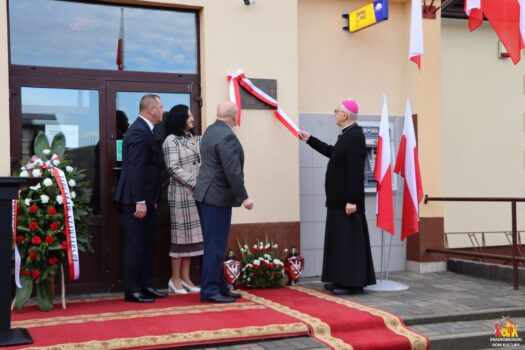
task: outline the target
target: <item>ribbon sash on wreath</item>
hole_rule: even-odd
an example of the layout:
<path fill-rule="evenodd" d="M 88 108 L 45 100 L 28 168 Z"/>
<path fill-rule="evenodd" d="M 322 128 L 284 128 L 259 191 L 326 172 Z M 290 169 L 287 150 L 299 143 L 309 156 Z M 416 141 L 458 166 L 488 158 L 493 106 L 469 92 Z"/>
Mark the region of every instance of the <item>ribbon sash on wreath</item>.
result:
<path fill-rule="evenodd" d="M 57 167 L 51 166 L 51 170 L 54 175 L 62 196 L 63 200 L 65 223 L 65 234 L 67 245 L 69 272 L 70 280 L 75 280 L 79 278 L 79 257 L 78 250 L 74 217 L 73 212 L 73 205 L 66 177 L 63 171 Z"/>
<path fill-rule="evenodd" d="M 16 241 L 17 224 L 18 208 L 18 199 L 12 201 L 12 223 L 13 237 L 13 241 L 15 261 L 15 283 L 18 288 L 22 288 L 20 281 L 21 258 L 18 249 Z M 18 193 L 20 196 L 20 191 Z"/>

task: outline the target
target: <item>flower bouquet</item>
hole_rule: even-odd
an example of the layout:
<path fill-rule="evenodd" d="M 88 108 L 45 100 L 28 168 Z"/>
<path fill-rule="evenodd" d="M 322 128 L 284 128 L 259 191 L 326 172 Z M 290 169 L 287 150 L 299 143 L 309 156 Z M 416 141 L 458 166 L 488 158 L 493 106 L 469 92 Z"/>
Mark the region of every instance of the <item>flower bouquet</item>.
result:
<path fill-rule="evenodd" d="M 241 281 L 245 287 L 256 288 L 278 288 L 283 286 L 285 276 L 283 259 L 286 253 L 278 251 L 278 245 L 267 241 L 267 239 L 263 242 L 258 240 L 251 248 L 246 244 L 242 245 L 238 240 L 238 244 L 242 259 L 243 266 L 240 277 Z"/>
<path fill-rule="evenodd" d="M 34 286 L 36 290 L 36 294 L 40 310 L 46 311 L 52 309 L 54 297 L 54 276 L 59 269 L 60 264 L 68 258 L 68 249 L 72 249 L 65 235 L 69 232 L 66 228 L 67 214 L 64 205 L 64 187 L 68 188 L 69 195 L 68 201 L 73 213 L 69 211 L 70 219 L 74 219 L 74 223 L 76 234 L 76 244 L 79 251 L 92 251 L 90 244 L 91 237 L 88 233 L 89 218 L 91 214 L 89 203 L 91 192 L 86 181 L 84 171 L 76 168 L 64 157 L 65 147 L 65 138 L 62 133 L 56 134 L 50 146 L 46 135 L 40 131 L 35 139 L 34 146 L 35 153 L 16 175 L 24 177 L 31 177 L 42 178 L 38 184 L 22 190 L 13 216 L 15 229 L 15 238 L 16 248 L 20 257 L 20 288 L 16 289 L 15 305 L 17 310 L 21 309 L 31 296 Z M 55 174 L 59 172 L 63 174 L 61 182 Z"/>

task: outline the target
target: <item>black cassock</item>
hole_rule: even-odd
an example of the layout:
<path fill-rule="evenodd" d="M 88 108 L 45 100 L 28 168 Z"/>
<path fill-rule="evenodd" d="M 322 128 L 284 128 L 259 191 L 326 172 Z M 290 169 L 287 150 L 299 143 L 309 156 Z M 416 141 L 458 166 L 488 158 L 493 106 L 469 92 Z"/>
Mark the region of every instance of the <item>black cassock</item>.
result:
<path fill-rule="evenodd" d="M 365 212 L 364 167 L 366 159 L 366 143 L 362 128 L 355 123 L 344 129 L 335 145 L 329 145 L 312 136 L 309 139 L 307 143 L 314 149 L 329 158 L 326 174 L 325 183 L 327 215 L 326 222 L 322 278 L 323 282 L 330 282 L 349 287 L 363 287 L 376 283 L 370 244 L 368 228 Z M 346 215 L 345 211 L 346 203 L 356 204 L 357 210 L 354 214 Z"/>

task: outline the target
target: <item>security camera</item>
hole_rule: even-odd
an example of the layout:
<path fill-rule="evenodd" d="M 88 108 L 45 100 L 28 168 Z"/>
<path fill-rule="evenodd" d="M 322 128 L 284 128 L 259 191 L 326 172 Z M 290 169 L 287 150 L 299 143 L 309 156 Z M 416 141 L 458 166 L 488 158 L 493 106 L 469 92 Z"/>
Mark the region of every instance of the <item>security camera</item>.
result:
<path fill-rule="evenodd" d="M 253 4 L 256 0 L 244 0 L 245 5 L 249 5 Z"/>

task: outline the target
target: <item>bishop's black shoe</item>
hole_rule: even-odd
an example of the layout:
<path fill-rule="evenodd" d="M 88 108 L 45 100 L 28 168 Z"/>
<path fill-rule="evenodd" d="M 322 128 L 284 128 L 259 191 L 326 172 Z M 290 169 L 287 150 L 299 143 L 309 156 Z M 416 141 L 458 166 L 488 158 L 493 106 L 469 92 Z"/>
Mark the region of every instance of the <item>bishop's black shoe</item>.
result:
<path fill-rule="evenodd" d="M 328 283 L 324 284 L 324 289 L 330 291 L 332 291 L 338 287 L 338 285 L 334 283 Z"/>
<path fill-rule="evenodd" d="M 364 289 L 361 287 L 339 287 L 341 288 L 336 288 L 332 291 L 334 295 L 355 295 L 364 294 Z"/>

